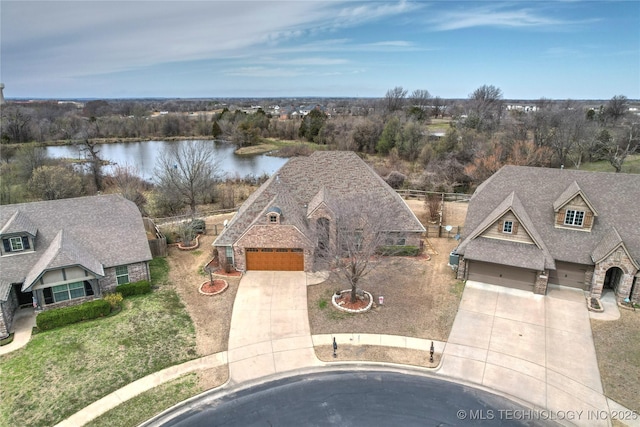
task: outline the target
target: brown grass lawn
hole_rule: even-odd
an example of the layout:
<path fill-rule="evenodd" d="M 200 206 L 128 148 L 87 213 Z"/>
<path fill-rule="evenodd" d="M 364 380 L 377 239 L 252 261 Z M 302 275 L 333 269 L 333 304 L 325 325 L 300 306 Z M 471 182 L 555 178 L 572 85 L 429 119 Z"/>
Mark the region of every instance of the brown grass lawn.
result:
<path fill-rule="evenodd" d="M 380 295 L 384 295 L 384 306 L 375 305 L 370 311 L 362 314 L 350 314 L 338 311 L 331 304 L 331 296 L 336 290 L 348 289 L 347 285 L 334 275 L 323 283 L 308 287 L 308 302 L 309 318 L 312 334 L 345 333 L 366 333 L 400 335 L 446 341 L 456 315 L 464 284 L 455 279 L 455 274 L 447 264 L 450 251 L 459 244 L 454 239 L 440 238 L 426 241 L 425 249 L 432 259 L 405 257 L 388 257 L 362 281 L 362 288 L 372 293 L 375 303 Z M 368 347 L 362 348 L 345 348 L 341 354 L 342 360 L 361 360 L 384 361 L 425 366 L 425 352 L 412 350 Z M 447 224 L 464 225 L 467 203 L 445 203 L 444 210 Z M 423 200 L 408 200 L 408 205 L 423 223 L 426 213 Z M 326 349 L 317 346 L 316 353 L 321 359 L 326 356 Z"/>
<path fill-rule="evenodd" d="M 593 335 L 599 367 L 604 389 L 605 395 L 632 410 L 640 413 L 640 310 L 632 311 L 621 309 L 621 318 L 615 321 L 591 321 Z"/>

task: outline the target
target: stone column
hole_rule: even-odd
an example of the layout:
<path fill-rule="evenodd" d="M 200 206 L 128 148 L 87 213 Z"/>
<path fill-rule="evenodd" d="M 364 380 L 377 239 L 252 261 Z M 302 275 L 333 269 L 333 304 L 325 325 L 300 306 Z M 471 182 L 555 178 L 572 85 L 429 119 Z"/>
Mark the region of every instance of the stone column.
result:
<path fill-rule="evenodd" d="M 548 278 L 549 276 L 548 271 L 545 270 L 537 273 L 536 281 L 534 287 L 534 292 L 535 294 L 546 295 L 547 288 L 548 282 Z"/>

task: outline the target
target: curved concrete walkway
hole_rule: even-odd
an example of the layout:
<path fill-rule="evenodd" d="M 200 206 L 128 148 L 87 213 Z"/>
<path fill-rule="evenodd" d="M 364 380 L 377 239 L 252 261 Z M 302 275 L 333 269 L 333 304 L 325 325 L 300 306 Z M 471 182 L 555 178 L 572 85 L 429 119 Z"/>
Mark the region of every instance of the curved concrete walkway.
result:
<path fill-rule="evenodd" d="M 33 328 L 36 326 L 36 315 L 33 308 L 24 308 L 17 311 L 14 318 L 12 327 L 14 335 L 13 341 L 9 344 L 0 347 L 0 356 L 14 351 L 25 346 L 29 341 L 31 337 Z"/>
<path fill-rule="evenodd" d="M 571 423 L 578 425 L 610 425 L 610 412 L 627 410 L 603 395 L 584 297 L 581 292 L 552 286 L 547 297 L 468 281 L 448 342 L 433 341 L 436 351 L 443 354 L 440 367 L 431 371 L 448 379 L 482 387 L 530 403 L 537 411 L 566 411 L 575 416 Z M 378 345 L 427 350 L 432 341 L 400 336 L 364 334 L 310 335 L 305 285 L 322 282 L 325 277 L 292 272 L 251 272 L 243 277 L 235 300 L 231 323 L 228 354 L 223 352 L 160 371 L 114 392 L 57 425 L 67 427 L 81 426 L 124 401 L 183 374 L 229 363 L 230 384 L 249 383 L 278 374 L 331 365 L 317 360 L 313 346 L 331 344 L 334 337 L 338 343 L 356 345 Z M 627 419 L 626 425 L 640 426 L 640 420 Z"/>

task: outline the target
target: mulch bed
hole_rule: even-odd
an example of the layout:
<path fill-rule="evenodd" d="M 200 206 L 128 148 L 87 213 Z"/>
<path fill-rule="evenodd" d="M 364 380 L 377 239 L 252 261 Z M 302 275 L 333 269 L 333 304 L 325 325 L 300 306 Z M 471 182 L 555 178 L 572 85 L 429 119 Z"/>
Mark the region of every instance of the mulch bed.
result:
<path fill-rule="evenodd" d="M 351 302 L 351 291 L 342 292 L 341 296 L 335 299 L 336 303 L 343 308 L 354 310 L 360 310 L 364 309 L 368 306 L 369 302 L 369 297 L 365 294 L 363 298 L 357 297 L 355 302 Z"/>
<path fill-rule="evenodd" d="M 211 294 L 219 292 L 224 289 L 227 285 L 227 281 L 220 279 L 214 279 L 213 282 L 209 281 L 204 283 L 201 287 L 202 292 L 207 293 L 211 293 Z"/>

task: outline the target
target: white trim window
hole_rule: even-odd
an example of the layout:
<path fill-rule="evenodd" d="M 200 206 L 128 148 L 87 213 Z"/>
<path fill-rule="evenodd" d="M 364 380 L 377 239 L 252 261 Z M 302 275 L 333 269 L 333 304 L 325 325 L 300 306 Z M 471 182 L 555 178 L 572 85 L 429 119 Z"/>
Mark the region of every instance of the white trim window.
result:
<path fill-rule="evenodd" d="M 503 233 L 512 234 L 513 230 L 513 221 L 504 221 L 503 228 Z"/>
<path fill-rule="evenodd" d="M 122 266 L 116 266 L 115 268 L 115 272 L 117 285 L 121 285 L 124 284 L 129 283 L 129 277 L 128 268 L 127 264 Z"/>
<path fill-rule="evenodd" d="M 24 247 L 23 242 L 21 237 L 11 237 L 9 239 L 11 250 L 12 252 L 19 251 L 23 251 Z"/>
<path fill-rule="evenodd" d="M 584 219 L 585 215 L 584 211 L 573 210 L 571 209 L 567 209 L 565 215 L 564 225 L 575 226 L 579 226 L 579 227 L 583 226 Z"/>
<path fill-rule="evenodd" d="M 85 291 L 85 287 L 83 282 L 77 282 L 55 286 L 52 287 L 54 302 L 59 302 L 79 298 L 86 296 Z"/>

